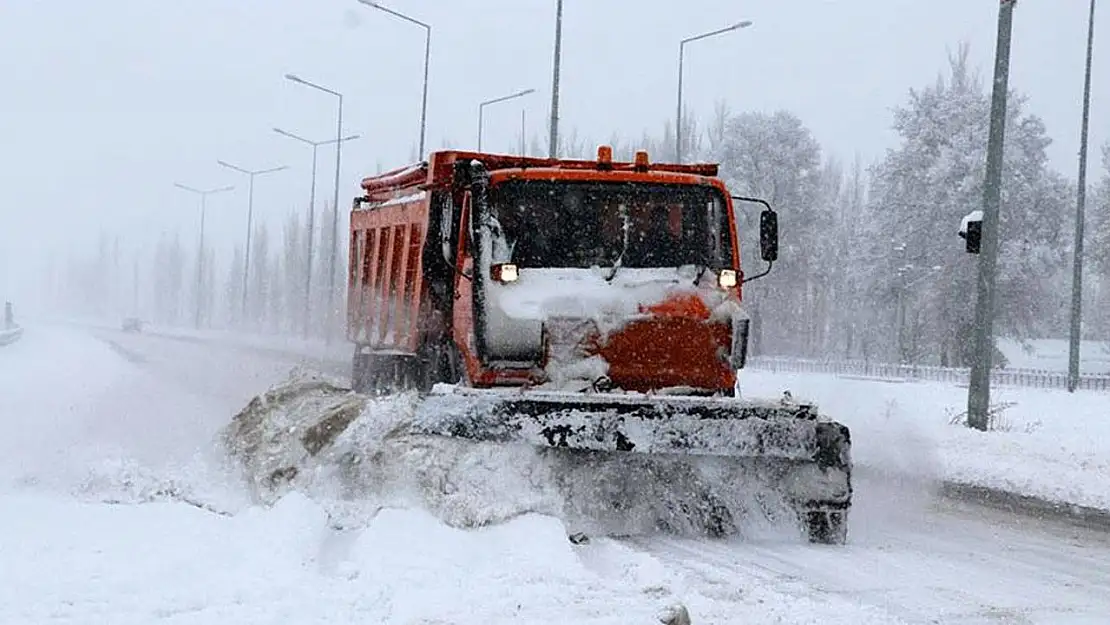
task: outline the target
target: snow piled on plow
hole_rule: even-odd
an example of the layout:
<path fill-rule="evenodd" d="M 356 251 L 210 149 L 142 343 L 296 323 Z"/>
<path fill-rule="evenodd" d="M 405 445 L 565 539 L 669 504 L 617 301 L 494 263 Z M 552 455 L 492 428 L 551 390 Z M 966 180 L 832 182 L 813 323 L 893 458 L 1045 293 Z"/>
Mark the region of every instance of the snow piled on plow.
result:
<path fill-rule="evenodd" d="M 500 523 L 531 513 L 559 517 L 571 533 L 618 536 L 662 532 L 683 535 L 750 535 L 801 538 L 795 513 L 786 500 L 766 486 L 782 476 L 774 461 L 724 457 L 592 452 L 540 447 L 517 443 L 498 443 L 423 434 L 413 429 L 420 401 L 414 392 L 376 399 L 351 392 L 340 383 L 315 374 L 300 373 L 253 400 L 221 434 L 232 459 L 238 462 L 254 499 L 267 504 L 294 490 L 304 492 L 327 508 L 334 524 L 343 527 L 363 526 L 386 508 L 422 508 L 452 527 L 471 528 Z"/>

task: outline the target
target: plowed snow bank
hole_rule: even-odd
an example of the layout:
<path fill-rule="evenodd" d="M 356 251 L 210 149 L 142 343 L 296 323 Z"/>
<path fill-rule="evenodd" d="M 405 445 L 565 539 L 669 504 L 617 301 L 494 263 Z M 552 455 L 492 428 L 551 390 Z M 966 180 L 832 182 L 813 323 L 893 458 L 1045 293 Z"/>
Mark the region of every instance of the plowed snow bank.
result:
<path fill-rule="evenodd" d="M 256 508 L 227 519 L 176 503 L 135 506 L 94 505 L 34 496 L 0 496 L 0 507 L 21 512 L 0 518 L 0 623 L 105 622 L 122 625 L 162 621 L 211 625 L 287 622 L 308 623 L 593 623 L 599 625 L 658 622 L 657 613 L 676 598 L 664 587 L 646 595 L 641 589 L 592 573 L 581 561 L 557 520 L 529 515 L 497 527 L 468 532 L 446 527 L 420 511 L 386 510 L 359 532 L 338 532 L 328 527 L 326 512 L 300 494 L 290 494 L 268 509 Z"/>
<path fill-rule="evenodd" d="M 339 525 L 358 525 L 384 507 L 423 508 L 453 527 L 479 527 L 534 512 L 563 519 L 575 532 L 613 535 L 664 532 L 690 535 L 747 534 L 802 539 L 797 517 L 783 493 L 771 487 L 781 471 L 781 462 L 691 455 L 660 456 L 633 452 L 597 453 L 422 434 L 414 418 L 419 399 L 411 393 L 376 400 L 354 393 L 331 380 L 302 372 L 251 401 L 224 431 L 223 440 L 232 458 L 237 459 L 255 501 L 270 502 L 295 489 L 326 503 Z"/>

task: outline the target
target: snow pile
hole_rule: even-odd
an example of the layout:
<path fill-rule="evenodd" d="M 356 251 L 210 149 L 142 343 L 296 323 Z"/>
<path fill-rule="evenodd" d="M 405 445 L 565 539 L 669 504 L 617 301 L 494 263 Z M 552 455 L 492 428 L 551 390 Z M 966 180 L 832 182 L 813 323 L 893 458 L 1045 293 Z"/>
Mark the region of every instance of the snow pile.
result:
<path fill-rule="evenodd" d="M 604 279 L 611 269 L 605 268 L 584 269 L 562 268 L 528 269 L 520 269 L 519 281 L 506 285 L 498 285 L 491 290 L 496 294 L 497 305 L 511 317 L 519 319 L 544 320 L 550 317 L 566 317 L 594 320 L 602 325 L 608 320 L 623 320 L 641 313 L 641 306 L 656 304 L 677 288 L 691 289 L 693 274 L 680 282 L 680 272 L 675 269 L 623 269 L 618 271 L 611 282 Z"/>
<path fill-rule="evenodd" d="M 608 374 L 609 363 L 599 354 L 590 355 L 591 342 L 603 340 L 594 321 L 577 318 L 551 317 L 545 323 L 548 345 L 547 360 L 544 370 L 547 378 L 542 387 L 563 390 L 583 390 L 589 388 L 595 382 Z"/>
<path fill-rule="evenodd" d="M 1004 406 L 993 431 L 981 432 L 950 423 L 966 409 L 967 389 L 958 385 L 926 382 L 897 384 L 849 379 L 823 374 L 783 374 L 744 370 L 740 383 L 749 397 L 774 396 L 786 389 L 819 405 L 823 414 L 847 425 L 852 431 L 854 465 L 864 470 L 873 469 L 889 475 L 936 481 L 956 481 L 1006 490 L 1059 502 L 1110 509 L 1110 394 L 1002 387 L 992 389 L 991 403 Z"/>
<path fill-rule="evenodd" d="M 556 516 L 571 526 L 573 532 L 614 535 L 662 532 L 692 535 L 753 534 L 772 528 L 790 527 L 796 540 L 802 535 L 789 500 L 801 475 L 813 470 L 776 459 L 620 452 L 609 454 L 543 447 L 525 443 L 430 435 L 441 430 L 433 420 L 452 417 L 416 410 L 421 405 L 413 393 L 372 400 L 314 376 L 299 376 L 272 388 L 240 413 L 222 435 L 229 452 L 235 458 L 256 501 L 270 502 L 295 489 L 325 504 L 338 526 L 360 526 L 386 507 L 425 509 L 450 526 L 468 528 L 495 524 L 530 513 Z M 452 422 L 464 428 L 466 415 Z"/>
<path fill-rule="evenodd" d="M 575 269 L 571 268 L 520 269 L 519 281 L 504 285 L 490 285 L 498 308 L 514 319 L 543 320 L 554 317 L 562 317 L 593 321 L 604 334 L 614 331 L 622 324 L 643 314 L 644 309 L 674 296 L 695 292 L 704 299 L 709 310 L 714 310 L 727 300 L 725 292 L 709 288 L 698 288 L 693 284 L 700 270 L 690 264 L 676 268 L 619 268 L 611 280 L 606 280 L 612 268 Z M 711 286 L 715 278 L 709 269 L 701 277 L 703 286 Z"/>
<path fill-rule="evenodd" d="M 92 505 L 30 495 L 0 495 L 0 505 L 21 514 L 0 517 L 0 623 L 41 623 L 54 621 L 140 623 L 169 619 L 179 623 L 238 624 L 285 622 L 390 623 L 595 623 L 601 625 L 656 622 L 657 613 L 678 600 L 664 587 L 650 593 L 589 571 L 565 536 L 565 528 L 552 519 L 529 515 L 490 529 L 466 532 L 447 527 L 423 513 L 400 510 L 383 511 L 362 531 L 337 531 L 328 527 L 326 512 L 303 496 L 291 494 L 268 509 L 255 509 L 227 518 L 178 504 L 135 506 Z"/>

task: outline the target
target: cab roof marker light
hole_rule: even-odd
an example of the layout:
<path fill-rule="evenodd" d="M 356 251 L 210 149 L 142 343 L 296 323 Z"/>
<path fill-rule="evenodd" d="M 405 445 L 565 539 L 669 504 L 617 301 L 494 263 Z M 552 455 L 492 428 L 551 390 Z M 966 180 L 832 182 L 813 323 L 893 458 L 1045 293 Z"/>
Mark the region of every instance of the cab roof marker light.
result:
<path fill-rule="evenodd" d="M 612 147 L 608 145 L 600 145 L 597 150 L 597 155 L 598 169 L 611 169 L 613 156 Z"/>

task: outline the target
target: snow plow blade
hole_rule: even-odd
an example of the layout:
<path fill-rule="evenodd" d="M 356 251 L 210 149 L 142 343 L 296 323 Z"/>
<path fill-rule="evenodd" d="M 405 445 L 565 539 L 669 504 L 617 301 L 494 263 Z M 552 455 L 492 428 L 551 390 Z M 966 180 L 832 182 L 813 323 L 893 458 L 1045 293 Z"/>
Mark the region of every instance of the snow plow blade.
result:
<path fill-rule="evenodd" d="M 550 454 L 562 454 L 560 474 L 576 476 L 563 480 L 564 490 L 577 490 L 604 473 L 623 476 L 612 505 L 616 508 L 628 505 L 620 499 L 658 486 L 643 483 L 648 478 L 690 490 L 690 499 L 677 504 L 685 509 L 695 500 L 705 533 L 722 535 L 734 533 L 742 517 L 756 512 L 767 519 L 792 510 L 812 542 L 844 543 L 852 492 L 849 429 L 842 424 L 820 418 L 813 404 L 744 400 L 734 398 L 603 393 L 577 393 L 488 389 L 437 385 L 418 405 L 413 424 L 415 430 L 423 434 L 502 444 L 526 443 Z"/>
<path fill-rule="evenodd" d="M 259 503 L 272 502 L 294 488 L 357 511 L 341 524 L 360 524 L 363 509 L 416 503 L 455 527 L 478 527 L 530 511 L 560 517 L 571 535 L 629 536 L 656 533 L 717 537 L 767 535 L 838 544 L 845 542 L 852 495 L 849 433 L 845 426 L 819 417 L 813 405 L 720 398 L 607 393 L 574 393 L 508 389 L 487 390 L 438 384 L 427 394 L 408 392 L 375 396 L 357 393 L 341 382 L 297 374 L 252 400 L 226 427 L 221 438 Z"/>

